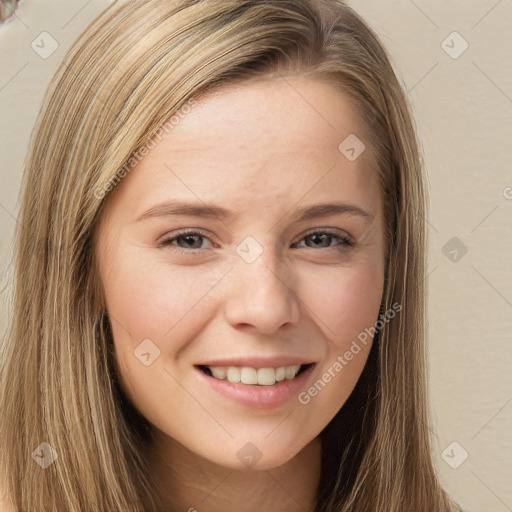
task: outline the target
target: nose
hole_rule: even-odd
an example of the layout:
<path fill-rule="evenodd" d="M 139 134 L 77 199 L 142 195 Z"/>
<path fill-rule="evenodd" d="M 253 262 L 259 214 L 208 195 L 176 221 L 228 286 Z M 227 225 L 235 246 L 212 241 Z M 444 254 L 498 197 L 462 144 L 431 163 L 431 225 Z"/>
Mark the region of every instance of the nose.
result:
<path fill-rule="evenodd" d="M 225 317 L 230 324 L 237 328 L 253 329 L 263 334 L 272 334 L 284 326 L 296 325 L 300 317 L 300 301 L 293 288 L 294 284 L 294 279 L 289 271 L 272 251 L 265 249 L 261 255 L 252 263 L 248 263 L 240 259 L 230 273 L 230 286 L 227 291 L 227 297 L 225 303 Z"/>

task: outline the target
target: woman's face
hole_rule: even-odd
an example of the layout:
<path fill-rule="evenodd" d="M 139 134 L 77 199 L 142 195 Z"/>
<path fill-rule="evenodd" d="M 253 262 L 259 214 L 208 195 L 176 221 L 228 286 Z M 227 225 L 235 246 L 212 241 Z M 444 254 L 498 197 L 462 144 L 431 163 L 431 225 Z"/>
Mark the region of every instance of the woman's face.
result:
<path fill-rule="evenodd" d="M 128 396 L 161 436 L 178 443 L 198 456 L 227 467 L 268 469 L 285 463 L 316 438 L 345 402 L 359 378 L 370 349 L 371 336 L 362 344 L 360 334 L 377 322 L 383 292 L 384 258 L 382 207 L 376 174 L 370 167 L 371 157 L 363 124 L 346 96 L 326 82 L 299 77 L 246 82 L 203 98 L 165 135 L 117 186 L 108 203 L 100 228 L 98 252 L 101 277 L 113 332 L 119 376 Z"/>

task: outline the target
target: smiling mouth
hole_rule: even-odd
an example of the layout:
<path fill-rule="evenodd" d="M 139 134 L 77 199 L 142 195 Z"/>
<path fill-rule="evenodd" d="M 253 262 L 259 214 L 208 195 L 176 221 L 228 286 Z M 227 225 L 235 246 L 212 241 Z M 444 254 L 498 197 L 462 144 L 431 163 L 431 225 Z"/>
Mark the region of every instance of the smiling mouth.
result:
<path fill-rule="evenodd" d="M 258 386 L 272 386 L 278 384 L 283 381 L 292 380 L 316 363 L 310 363 L 308 364 L 296 365 L 271 368 L 257 368 L 241 366 L 213 366 L 199 365 L 198 368 L 209 376 L 221 380 L 226 380 L 231 383 Z"/>

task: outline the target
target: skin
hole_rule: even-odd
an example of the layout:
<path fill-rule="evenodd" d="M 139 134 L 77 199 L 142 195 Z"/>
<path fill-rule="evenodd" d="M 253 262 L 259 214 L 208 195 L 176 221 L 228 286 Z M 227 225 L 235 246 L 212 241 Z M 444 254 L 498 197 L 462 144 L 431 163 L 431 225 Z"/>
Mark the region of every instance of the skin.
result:
<path fill-rule="evenodd" d="M 359 333 L 377 322 L 383 292 L 385 251 L 380 193 L 365 128 L 350 99 L 328 82 L 297 76 L 288 78 L 251 81 L 225 87 L 201 99 L 188 115 L 124 178 L 109 198 L 99 230 L 98 251 L 100 275 L 113 332 L 116 358 L 122 385 L 134 404 L 155 428 L 156 440 L 148 456 L 154 477 L 161 486 L 163 497 L 180 510 L 223 511 L 283 510 L 289 512 L 311 510 L 320 475 L 320 433 L 343 405 L 360 377 L 372 340 L 307 404 L 300 403 L 295 396 L 281 407 L 252 409 L 220 395 L 198 377 L 194 365 L 210 357 L 296 355 L 317 363 L 303 390 L 307 390 L 346 352 Z M 171 199 L 217 204 L 233 212 L 233 218 L 224 220 L 187 216 L 153 216 L 138 220 L 147 211 Z M 298 209 L 333 201 L 356 205 L 370 216 L 345 213 L 294 223 Z M 350 162 L 337 148 L 349 134 L 356 134 L 368 148 L 355 160 Z M 147 367 L 133 353 L 143 339 L 150 339 L 161 354 Z M 250 235 L 264 251 L 251 263 L 245 262 L 235 250 Z M 261 452 L 261 459 L 251 467 L 245 466 L 236 454 L 249 441 Z M 306 236 L 324 228 L 339 230 L 331 236 Z M 179 238 L 178 230 L 200 231 L 199 235 Z M 352 246 L 342 245 L 340 234 L 352 241 Z"/>

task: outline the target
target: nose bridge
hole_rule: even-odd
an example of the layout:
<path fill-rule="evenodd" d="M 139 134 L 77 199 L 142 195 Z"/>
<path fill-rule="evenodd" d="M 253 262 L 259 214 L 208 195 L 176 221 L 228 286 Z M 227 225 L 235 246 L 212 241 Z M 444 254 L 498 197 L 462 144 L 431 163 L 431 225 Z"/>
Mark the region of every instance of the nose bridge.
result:
<path fill-rule="evenodd" d="M 283 261 L 269 242 L 265 244 L 249 237 L 236 247 L 237 255 L 232 273 L 232 284 L 226 302 L 226 318 L 232 324 L 248 324 L 263 332 L 269 333 L 275 331 L 285 324 L 298 322 L 300 313 L 298 299 L 293 289 L 293 276 L 286 272 Z"/>

